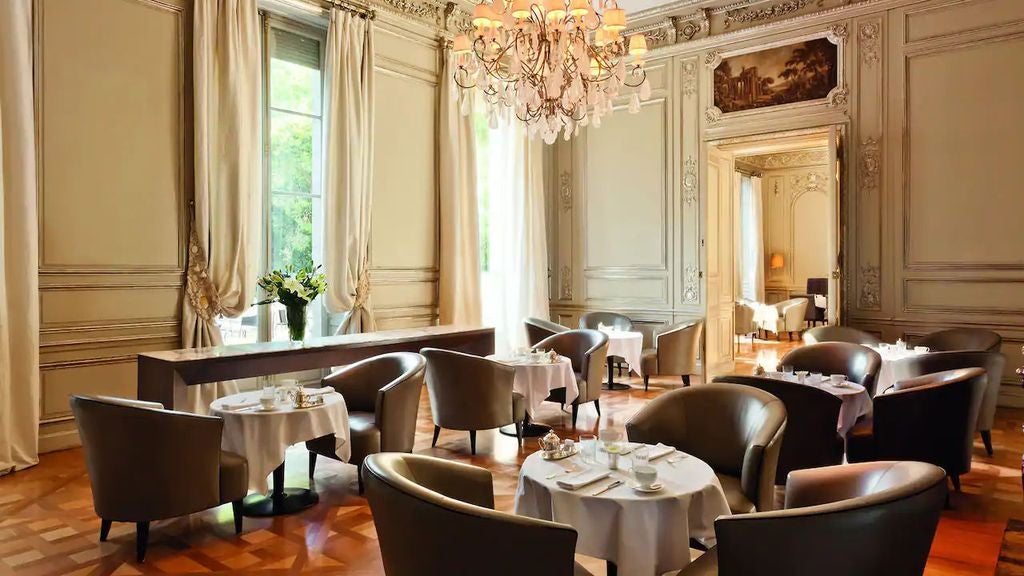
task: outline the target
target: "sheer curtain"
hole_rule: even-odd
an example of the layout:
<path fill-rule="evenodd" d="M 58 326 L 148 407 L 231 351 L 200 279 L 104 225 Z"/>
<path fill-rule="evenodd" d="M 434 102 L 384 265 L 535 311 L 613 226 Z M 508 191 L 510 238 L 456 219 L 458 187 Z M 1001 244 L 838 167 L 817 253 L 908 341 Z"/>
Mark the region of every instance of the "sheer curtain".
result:
<path fill-rule="evenodd" d="M 324 260 L 328 286 L 325 303 L 331 312 L 345 312 L 346 316 L 337 333 L 355 333 L 375 330 L 375 324 L 370 301 L 369 250 L 372 200 L 374 67 L 373 23 L 363 16 L 335 7 L 331 11 L 326 50 L 325 78 L 328 86 L 328 98 L 326 136 L 326 171 L 324 185 L 325 242 L 324 247 Z"/>
<path fill-rule="evenodd" d="M 764 250 L 761 184 L 761 178 L 743 175 L 740 179 L 740 218 L 739 289 L 739 296 L 744 299 L 764 302 Z"/>
<path fill-rule="evenodd" d="M 39 394 L 39 315 L 35 157 L 33 110 L 32 0 L 4 0 L 0 5 L 0 270 L 4 276 L 0 280 L 0 475 L 38 464 Z"/>
<path fill-rule="evenodd" d="M 468 105 L 465 114 L 460 113 L 457 87 L 454 81 L 454 69 L 452 52 L 448 47 L 445 51 L 441 82 L 440 139 L 439 161 L 440 167 L 440 263 L 439 286 L 439 320 L 441 324 L 480 324 L 482 320 L 480 278 L 476 160 L 472 110 Z M 467 98 L 467 104 L 471 106 L 472 100 Z"/>
<path fill-rule="evenodd" d="M 243 313 L 254 300 L 258 265 L 261 197 L 260 174 L 260 26 L 256 0 L 211 0 L 195 3 L 194 24 L 194 135 L 195 180 L 193 221 L 190 236 L 182 332 L 183 347 L 220 346 L 223 337 L 214 320 L 219 315 L 235 317 Z M 189 387 L 189 410 L 205 414 L 212 399 L 238 391 L 233 381 Z"/>
<path fill-rule="evenodd" d="M 486 187 L 489 201 L 483 209 L 487 212 L 487 229 L 484 233 L 488 249 L 488 269 L 484 272 L 483 309 L 484 323 L 496 327 L 495 349 L 498 354 L 528 345 L 523 320 L 528 315 L 547 319 L 549 314 L 542 144 L 539 138 L 529 139 L 521 123 L 513 118 L 489 133 L 489 146 L 480 154 L 487 168 L 480 172 L 488 176 L 479 184 Z"/>

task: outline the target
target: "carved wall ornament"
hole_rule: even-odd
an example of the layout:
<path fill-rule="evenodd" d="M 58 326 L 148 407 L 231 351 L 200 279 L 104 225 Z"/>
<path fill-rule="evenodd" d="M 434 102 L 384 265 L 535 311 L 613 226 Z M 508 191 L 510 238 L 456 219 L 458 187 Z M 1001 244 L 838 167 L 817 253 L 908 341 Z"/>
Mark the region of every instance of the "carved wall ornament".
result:
<path fill-rule="evenodd" d="M 881 156 L 880 143 L 878 139 L 872 136 L 867 138 L 861 143 L 860 154 L 860 165 L 859 163 L 861 191 L 866 194 L 878 190 L 880 184 Z"/>
<path fill-rule="evenodd" d="M 375 0 L 374 3 L 383 9 L 407 16 L 427 21 L 436 26 L 442 26 L 444 23 L 446 7 L 438 3 L 427 0 Z"/>
<path fill-rule="evenodd" d="M 846 24 L 838 24 L 828 27 L 826 36 L 830 41 L 837 45 L 844 44 L 848 36 L 848 29 Z"/>
<path fill-rule="evenodd" d="M 794 202 L 798 196 L 804 193 L 813 192 L 824 192 L 828 179 L 827 173 L 822 171 L 809 171 L 805 173 L 790 176 L 790 184 L 795 191 L 792 197 Z"/>
<path fill-rule="evenodd" d="M 561 172 L 560 179 L 560 197 L 562 210 L 566 212 L 571 211 L 573 203 L 571 181 L 571 174 L 568 170 Z"/>
<path fill-rule="evenodd" d="M 863 64 L 867 67 L 871 67 L 880 61 L 880 24 L 876 22 L 868 22 L 861 25 L 858 32 L 859 47 Z"/>
<path fill-rule="evenodd" d="M 705 120 L 707 124 L 715 124 L 720 120 L 722 116 L 722 112 L 719 108 L 715 106 L 710 106 L 705 111 Z"/>
<path fill-rule="evenodd" d="M 680 39 L 691 40 L 700 35 L 707 37 L 710 33 L 710 13 L 709 9 L 703 9 L 694 17 L 689 17 L 685 18 L 676 16 L 670 18 L 676 30 L 676 41 L 679 43 Z"/>
<path fill-rule="evenodd" d="M 699 294 L 698 271 L 695 266 L 690 265 L 685 267 L 684 272 L 684 279 L 683 300 L 689 302 L 699 302 Z"/>
<path fill-rule="evenodd" d="M 572 281 L 571 268 L 567 265 L 563 265 L 560 270 L 560 291 L 561 299 L 566 300 L 572 300 L 573 296 Z"/>
<path fill-rule="evenodd" d="M 443 21 L 444 27 L 447 31 L 458 34 L 471 29 L 471 16 L 469 12 L 459 7 L 457 3 L 453 2 L 448 2 L 445 6 L 443 14 Z"/>
<path fill-rule="evenodd" d="M 721 51 L 717 50 L 713 50 L 708 52 L 705 57 L 705 64 L 708 68 L 715 69 L 721 63 L 722 59 L 722 55 Z"/>
<path fill-rule="evenodd" d="M 697 64 L 694 60 L 683 61 L 682 68 L 683 77 L 682 82 L 682 89 L 684 96 L 694 96 L 697 91 Z"/>
<path fill-rule="evenodd" d="M 697 163 L 693 156 L 688 156 L 684 163 L 684 169 L 682 182 L 684 194 L 683 198 L 686 205 L 689 206 L 693 205 L 697 200 L 698 175 L 697 174 Z"/>
<path fill-rule="evenodd" d="M 846 106 L 848 104 L 849 96 L 849 91 L 844 85 L 831 90 L 826 97 L 826 104 L 830 107 L 834 108 Z"/>
<path fill-rule="evenodd" d="M 860 275 L 860 308 L 866 310 L 876 310 L 880 309 L 880 270 L 878 266 L 872 265 L 861 266 Z"/>
<path fill-rule="evenodd" d="M 771 5 L 766 8 L 760 9 L 742 8 L 727 10 L 724 25 L 727 30 L 733 22 L 742 23 L 769 21 L 779 18 L 800 10 L 804 8 L 811 3 L 811 0 L 788 0 Z M 822 6 L 822 0 L 817 0 L 817 5 Z"/>
<path fill-rule="evenodd" d="M 737 157 L 736 160 L 745 162 L 758 168 L 764 170 L 820 165 L 828 163 L 829 153 L 827 147 L 808 150 L 801 150 Z"/>

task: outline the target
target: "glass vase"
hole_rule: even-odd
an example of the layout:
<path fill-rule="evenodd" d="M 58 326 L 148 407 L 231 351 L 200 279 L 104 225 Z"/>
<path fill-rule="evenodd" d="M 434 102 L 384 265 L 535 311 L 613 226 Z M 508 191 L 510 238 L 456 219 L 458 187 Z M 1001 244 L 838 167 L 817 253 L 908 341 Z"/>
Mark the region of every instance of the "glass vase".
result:
<path fill-rule="evenodd" d="M 295 341 L 301 341 L 305 338 L 306 324 L 306 304 L 297 304 L 295 305 L 286 305 L 286 311 L 287 323 L 290 340 Z"/>

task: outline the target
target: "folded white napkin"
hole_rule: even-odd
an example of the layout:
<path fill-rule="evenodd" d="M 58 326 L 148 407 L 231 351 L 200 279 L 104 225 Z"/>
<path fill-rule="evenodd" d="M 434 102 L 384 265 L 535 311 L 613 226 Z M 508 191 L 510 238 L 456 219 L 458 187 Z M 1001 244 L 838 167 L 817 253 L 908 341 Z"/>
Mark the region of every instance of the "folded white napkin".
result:
<path fill-rule="evenodd" d="M 658 444 L 650 448 L 650 461 L 667 455 L 672 453 L 676 450 L 673 446 L 669 446 L 662 443 L 658 443 Z"/>
<path fill-rule="evenodd" d="M 221 406 L 222 409 L 229 411 L 235 411 L 244 409 L 259 405 L 261 403 L 258 401 L 239 401 L 241 402 L 229 403 L 223 403 Z"/>
<path fill-rule="evenodd" d="M 568 490 L 576 490 L 601 480 L 610 476 L 610 470 L 590 470 L 582 472 L 571 479 L 564 479 L 556 481 L 557 485 L 562 488 Z"/>
<path fill-rule="evenodd" d="M 313 389 L 308 388 L 304 388 L 304 392 L 308 395 L 313 396 L 323 395 L 335 392 L 334 388 L 330 386 L 325 386 L 325 387 Z"/>

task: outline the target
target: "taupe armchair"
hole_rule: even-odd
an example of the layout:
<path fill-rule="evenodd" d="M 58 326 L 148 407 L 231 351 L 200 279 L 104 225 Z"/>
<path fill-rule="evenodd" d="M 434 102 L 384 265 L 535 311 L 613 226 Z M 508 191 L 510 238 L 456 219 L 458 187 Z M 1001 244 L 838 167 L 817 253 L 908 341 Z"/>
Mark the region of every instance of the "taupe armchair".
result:
<path fill-rule="evenodd" d="M 526 405 L 524 397 L 513 390 L 515 371 L 514 367 L 480 357 L 455 351 L 427 348 L 420 351 L 426 359 L 426 381 L 433 420 L 435 425 L 432 446 L 436 445 L 441 428 L 469 431 L 472 454 L 476 455 L 476 431 L 497 428 L 510 424 L 515 424 L 518 441 L 522 444 L 522 424 L 526 415 Z"/>
<path fill-rule="evenodd" d="M 985 370 L 987 382 L 977 420 L 976 429 L 980 434 L 988 454 L 992 456 L 991 430 L 993 426 L 999 391 L 1005 365 L 1005 357 L 999 352 L 969 351 L 955 351 L 937 352 L 906 359 L 902 363 L 901 372 L 908 377 L 913 377 L 956 369 L 977 367 Z"/>
<path fill-rule="evenodd" d="M 550 337 L 537 344 L 538 348 L 553 349 L 560 355 L 570 359 L 580 393 L 572 403 L 572 426 L 576 426 L 579 406 L 593 401 L 598 417 L 600 417 L 600 398 L 602 387 L 602 367 L 607 356 L 608 337 L 602 332 L 595 330 L 571 330 Z M 546 400 L 564 405 L 566 400 L 565 388 L 553 390 Z"/>
<path fill-rule="evenodd" d="M 875 393 L 875 386 L 881 367 L 881 358 L 877 352 L 861 345 L 844 342 L 827 342 L 808 345 L 790 351 L 779 362 L 780 366 L 791 366 L 797 371 L 805 371 L 827 375 L 836 374 L 845 374 L 848 380 L 863 385 L 870 396 Z"/>
<path fill-rule="evenodd" d="M 524 319 L 524 323 L 528 338 L 528 342 L 531 347 L 536 347 L 537 343 L 550 336 L 559 333 L 564 332 L 569 330 L 569 328 L 547 320 L 531 317 Z"/>
<path fill-rule="evenodd" d="M 777 334 L 777 338 L 781 338 L 781 333 L 787 333 L 790 340 L 794 332 L 800 333 L 804 327 L 806 309 L 809 301 L 805 298 L 793 298 L 772 305 L 778 310 L 778 318 L 761 323 L 758 327 L 763 330 Z"/>
<path fill-rule="evenodd" d="M 874 462 L 795 471 L 788 477 L 785 510 L 720 517 L 715 521 L 717 545 L 680 572 L 680 576 L 821 576 L 863 576 L 868 575 L 919 576 L 923 573 L 947 493 L 943 471 L 934 465 L 918 462 Z"/>
<path fill-rule="evenodd" d="M 585 313 L 579 318 L 579 328 L 583 329 L 598 330 L 601 325 L 623 331 L 633 331 L 633 322 L 628 316 L 613 312 L 598 311 Z M 625 363 L 625 359 L 619 356 L 614 356 L 608 359 L 608 362 L 618 367 L 621 376 L 621 367 Z"/>
<path fill-rule="evenodd" d="M 999 352 L 1002 342 L 1002 338 L 999 334 L 989 330 L 970 328 L 956 328 L 933 332 L 921 338 L 916 344 L 929 347 L 933 351 L 979 350 L 993 352 Z"/>
<path fill-rule="evenodd" d="M 662 442 L 704 460 L 715 470 L 733 514 L 772 509 L 777 464 L 786 426 L 786 410 L 781 400 L 762 390 L 744 385 L 713 383 L 675 390 L 661 395 L 650 402 L 626 423 L 627 437 L 632 442 L 655 443 Z"/>
<path fill-rule="evenodd" d="M 344 397 L 349 414 L 351 453 L 349 463 L 361 467 L 365 456 L 379 452 L 412 452 L 420 398 L 425 373 L 425 359 L 417 353 L 399 352 L 377 356 L 355 363 L 331 374 L 322 380 L 322 386 L 331 386 Z M 305 442 L 309 455 L 309 478 L 313 478 L 318 455 L 337 460 L 335 435 L 331 434 Z M 363 491 L 360 475 L 359 492 Z"/>
<path fill-rule="evenodd" d="M 840 398 L 822 389 L 793 382 L 755 376 L 729 375 L 714 378 L 714 382 L 747 385 L 763 390 L 780 399 L 785 406 L 787 415 L 786 436 L 781 448 L 775 479 L 777 485 L 785 485 L 789 472 L 796 470 L 842 464 L 844 451 L 844 437 L 837 432 L 837 425 L 842 402 Z"/>
<path fill-rule="evenodd" d="M 495 511 L 492 476 L 487 470 L 465 464 L 419 455 L 383 453 L 367 457 L 362 473 L 379 541 L 385 573 L 389 576 L 455 575 L 486 574 L 494 576 L 567 576 L 590 574 L 574 563 L 577 532 L 572 526 Z"/>
<path fill-rule="evenodd" d="M 751 347 L 754 348 L 755 338 L 754 334 L 757 330 L 754 320 L 755 310 L 751 303 L 744 301 L 738 301 L 735 303 L 734 318 L 734 332 L 736 337 L 749 336 L 751 340 Z M 740 339 L 737 338 L 736 347 L 739 352 Z"/>
<path fill-rule="evenodd" d="M 697 358 L 704 326 L 703 319 L 676 324 L 657 331 L 654 336 L 654 348 L 643 351 L 641 360 L 645 392 L 648 388 L 650 375 L 679 375 L 686 386 L 690 385 L 690 375 L 696 372 Z"/>
<path fill-rule="evenodd" d="M 162 404 L 115 398 L 75 395 L 69 399 L 82 442 L 96 513 L 101 519 L 100 541 L 106 541 L 112 522 L 131 522 L 136 524 L 136 555 L 139 562 L 145 561 L 150 522 L 190 514 L 232 502 L 236 534 L 242 531 L 242 501 L 247 492 L 248 465 L 244 456 L 221 450 L 223 422 L 221 418 L 164 410 Z"/>
<path fill-rule="evenodd" d="M 852 327 L 835 325 L 827 325 L 825 326 L 813 327 L 804 332 L 802 339 L 805 344 L 814 344 L 828 342 L 844 342 L 868 346 L 878 346 L 882 341 L 871 334 Z"/>
<path fill-rule="evenodd" d="M 847 438 L 847 458 L 851 463 L 879 460 L 912 460 L 931 463 L 943 468 L 952 481 L 955 489 L 960 490 L 959 476 L 970 471 L 973 447 L 973 435 L 981 402 L 987 382 L 984 370 L 979 367 L 941 372 L 899 381 L 893 392 L 877 395 L 874 399 L 873 415 L 858 422 Z"/>

